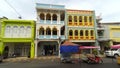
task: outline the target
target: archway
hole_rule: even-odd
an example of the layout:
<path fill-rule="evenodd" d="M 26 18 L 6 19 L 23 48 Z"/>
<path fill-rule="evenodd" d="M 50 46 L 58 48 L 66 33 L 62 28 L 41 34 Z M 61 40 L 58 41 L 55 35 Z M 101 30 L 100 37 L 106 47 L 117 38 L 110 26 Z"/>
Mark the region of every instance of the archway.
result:
<path fill-rule="evenodd" d="M 9 47 L 7 46 L 5 46 L 3 55 L 4 57 L 3 56 L 4 60 L 6 58 L 8 58 Z"/>

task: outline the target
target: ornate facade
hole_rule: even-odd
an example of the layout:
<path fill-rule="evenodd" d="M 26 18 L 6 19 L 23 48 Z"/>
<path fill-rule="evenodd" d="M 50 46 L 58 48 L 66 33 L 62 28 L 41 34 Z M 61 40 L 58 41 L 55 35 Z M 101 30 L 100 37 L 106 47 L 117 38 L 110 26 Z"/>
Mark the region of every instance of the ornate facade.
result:
<path fill-rule="evenodd" d="M 41 4 L 37 3 L 36 6 L 37 4 L 36 10 L 37 8 L 37 15 L 38 17 L 36 25 L 36 40 L 37 38 L 36 43 L 36 49 L 35 53 L 36 51 L 35 56 L 38 57 L 36 56 L 51 55 L 58 55 L 59 53 L 59 46 L 60 44 L 59 39 L 60 39 L 64 40 L 65 38 L 65 9 L 63 5 L 57 5 L 45 4 Z M 51 54 L 50 52 L 51 50 Z M 43 53 L 44 51 L 44 55 Z"/>
<path fill-rule="evenodd" d="M 67 39 L 71 40 L 71 42 L 84 42 L 82 43 L 87 42 L 95 42 L 96 36 L 95 21 L 95 16 L 94 11 L 84 10 L 67 10 L 67 15 L 66 13 L 67 17 L 66 15 L 67 19 L 66 25 L 67 29 L 66 27 L 66 33 Z"/>

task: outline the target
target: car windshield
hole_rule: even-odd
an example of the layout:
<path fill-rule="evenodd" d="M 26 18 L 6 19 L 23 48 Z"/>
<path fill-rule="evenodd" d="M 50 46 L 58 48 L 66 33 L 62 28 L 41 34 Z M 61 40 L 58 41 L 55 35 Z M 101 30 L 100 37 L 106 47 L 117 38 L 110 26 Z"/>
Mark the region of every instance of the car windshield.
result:
<path fill-rule="evenodd" d="M 118 49 L 111 49 L 111 51 L 116 51 Z"/>

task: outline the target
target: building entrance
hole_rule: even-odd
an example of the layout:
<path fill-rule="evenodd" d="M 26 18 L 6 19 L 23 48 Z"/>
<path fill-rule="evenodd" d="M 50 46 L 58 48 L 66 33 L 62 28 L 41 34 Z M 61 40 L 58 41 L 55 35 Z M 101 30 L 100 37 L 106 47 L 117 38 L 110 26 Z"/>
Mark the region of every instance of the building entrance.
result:
<path fill-rule="evenodd" d="M 57 50 L 56 52 L 56 46 L 54 45 L 44 45 L 43 50 L 44 48 L 44 53 L 47 57 L 47 55 L 52 55 L 50 56 L 55 55 L 56 55 Z"/>

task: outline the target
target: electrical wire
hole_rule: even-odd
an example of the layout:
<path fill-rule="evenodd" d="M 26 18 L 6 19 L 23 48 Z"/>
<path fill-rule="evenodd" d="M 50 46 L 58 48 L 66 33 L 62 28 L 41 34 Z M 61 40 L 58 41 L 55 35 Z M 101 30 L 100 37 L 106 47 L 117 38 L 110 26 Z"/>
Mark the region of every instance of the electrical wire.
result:
<path fill-rule="evenodd" d="M 20 16 L 17 18 L 21 19 L 22 18 L 20 14 L 10 3 L 6 0 L 4 0 L 15 12 Z"/>

